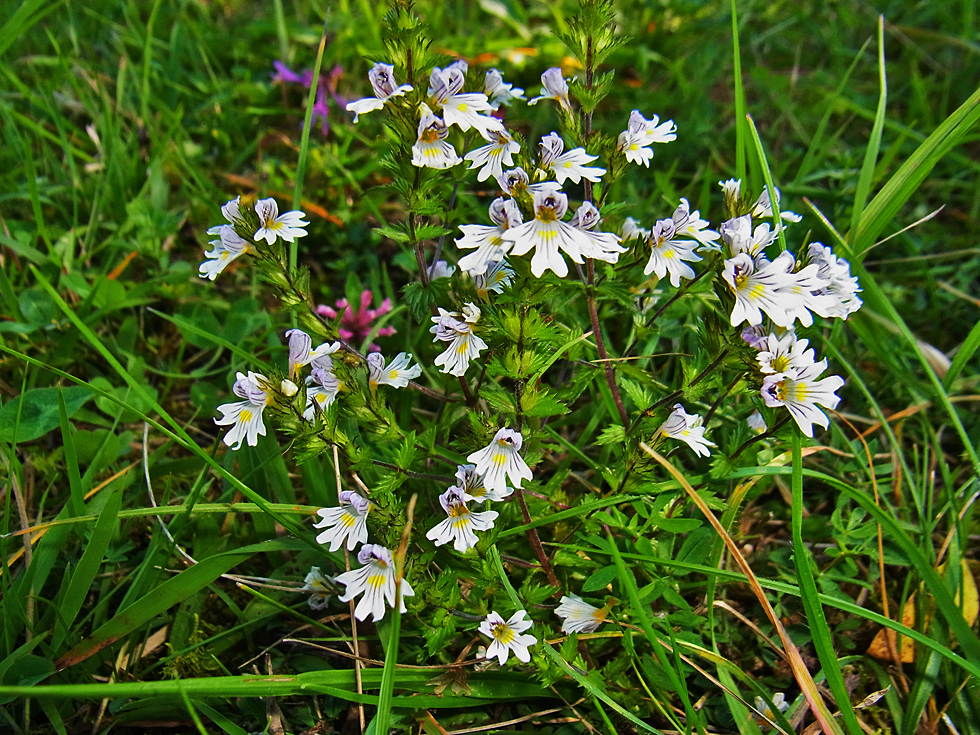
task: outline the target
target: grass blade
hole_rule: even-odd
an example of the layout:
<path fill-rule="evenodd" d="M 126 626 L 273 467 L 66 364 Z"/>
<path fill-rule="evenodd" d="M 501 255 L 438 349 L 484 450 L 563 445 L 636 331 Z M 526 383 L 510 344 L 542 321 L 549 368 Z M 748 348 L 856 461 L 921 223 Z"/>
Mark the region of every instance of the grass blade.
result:
<path fill-rule="evenodd" d="M 746 103 L 742 75 L 738 22 L 736 7 L 736 0 L 731 0 L 732 31 L 733 45 L 735 113 L 736 151 L 736 178 L 742 181 L 742 186 L 747 188 L 748 184 L 746 180 L 748 138 L 746 116 Z"/>
<path fill-rule="evenodd" d="M 928 137 L 893 175 L 863 211 L 857 231 L 851 233 L 851 241 L 856 260 L 860 260 L 884 230 L 895 218 L 898 212 L 929 174 L 938 161 L 952 149 L 980 119 L 980 87 Z"/>
<path fill-rule="evenodd" d="M 871 187 L 881 141 L 885 118 L 887 95 L 887 85 L 885 61 L 883 16 L 879 16 L 878 23 L 878 54 L 880 91 L 877 109 L 854 197 L 851 227 L 851 232 L 857 232 Z"/>
<path fill-rule="evenodd" d="M 297 210 L 301 207 L 303 186 L 308 155 L 313 109 L 319 85 L 319 79 L 327 37 L 327 27 L 329 20 L 329 9 L 324 22 L 316 58 L 312 72 L 312 77 L 308 96 L 299 152 L 297 161 L 296 178 L 292 209 Z M 297 265 L 298 249 L 298 242 L 295 238 L 289 245 L 289 266 L 290 274 L 295 278 Z"/>
<path fill-rule="evenodd" d="M 953 358 L 949 369 L 943 381 L 944 388 L 948 390 L 970 360 L 980 347 L 980 320 L 973 327 L 964 342 L 957 351 Z"/>
<path fill-rule="evenodd" d="M 216 555 L 204 560 L 174 576 L 127 607 L 97 629 L 85 640 L 56 661 L 56 669 L 62 670 L 83 661 L 116 641 L 206 586 L 238 564 L 265 550 L 268 545 L 262 543 Z"/>
<path fill-rule="evenodd" d="M 121 484 L 117 484 L 110 492 L 91 534 L 87 544 L 62 598 L 60 606 L 62 627 L 56 629 L 52 642 L 52 648 L 57 651 L 66 638 L 86 599 L 93 582 L 101 566 L 105 553 L 116 530 L 123 493 Z"/>
<path fill-rule="evenodd" d="M 779 636 L 794 676 L 820 725 L 825 733 L 836 735 L 842 735 L 840 728 L 826 706 L 811 675 L 802 659 L 800 652 L 790 638 L 765 595 L 756 577 L 738 547 L 720 524 L 714 514 L 684 476 L 666 459 L 641 441 L 640 448 L 668 471 L 681 485 L 690 498 L 724 541 L 731 555 L 746 576 L 753 592 Z"/>
<path fill-rule="evenodd" d="M 800 587 L 800 595 L 805 611 L 812 642 L 846 728 L 851 735 L 859 735 L 862 731 L 850 703 L 849 695 L 842 676 L 829 627 L 820 602 L 817 588 L 810 564 L 810 555 L 803 541 L 802 530 L 803 508 L 803 483 L 801 438 L 800 433 L 794 431 L 792 441 L 792 498 L 791 519 L 794 560 Z"/>

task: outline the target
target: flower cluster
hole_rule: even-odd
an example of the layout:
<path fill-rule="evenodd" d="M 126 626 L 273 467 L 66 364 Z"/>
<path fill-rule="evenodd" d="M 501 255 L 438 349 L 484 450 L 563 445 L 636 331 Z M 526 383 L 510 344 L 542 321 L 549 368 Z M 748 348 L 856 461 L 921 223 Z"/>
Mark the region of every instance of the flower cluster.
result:
<path fill-rule="evenodd" d="M 218 237 L 209 243 L 213 248 L 205 253 L 206 260 L 199 265 L 199 276 L 213 281 L 228 265 L 241 256 L 256 252 L 256 243 L 264 239 L 271 246 L 280 237 L 288 243 L 307 234 L 304 228 L 310 224 L 304 220 L 305 214 L 297 210 L 279 214 L 277 202 L 271 198 L 255 201 L 252 206 L 242 206 L 241 198 L 237 197 L 222 206 L 221 211 L 227 222 L 207 230 L 207 234 Z"/>

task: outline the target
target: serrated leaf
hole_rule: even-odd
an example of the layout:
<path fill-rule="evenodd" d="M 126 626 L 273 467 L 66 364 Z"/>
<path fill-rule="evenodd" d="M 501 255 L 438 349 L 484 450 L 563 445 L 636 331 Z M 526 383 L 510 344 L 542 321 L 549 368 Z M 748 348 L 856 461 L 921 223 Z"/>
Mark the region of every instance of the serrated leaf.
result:
<path fill-rule="evenodd" d="M 398 242 L 410 242 L 410 236 L 403 230 L 399 228 L 388 226 L 376 227 L 376 231 L 382 235 Z"/>
<path fill-rule="evenodd" d="M 624 426 L 617 424 L 609 426 L 601 432 L 599 436 L 592 443 L 597 446 L 602 446 L 610 444 L 621 444 L 625 442 L 626 438 L 626 430 Z"/>
<path fill-rule="evenodd" d="M 548 394 L 543 393 L 539 394 L 533 405 L 525 411 L 526 415 L 533 417 L 540 417 L 560 415 L 570 412 L 565 404 Z"/>

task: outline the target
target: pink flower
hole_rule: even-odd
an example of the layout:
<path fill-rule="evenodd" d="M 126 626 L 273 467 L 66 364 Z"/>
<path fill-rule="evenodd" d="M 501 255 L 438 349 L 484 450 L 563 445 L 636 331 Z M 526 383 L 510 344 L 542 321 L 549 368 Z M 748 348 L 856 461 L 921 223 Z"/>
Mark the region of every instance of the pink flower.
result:
<path fill-rule="evenodd" d="M 375 319 L 391 311 L 392 307 L 390 299 L 384 299 L 378 309 L 368 309 L 373 299 L 373 294 L 371 290 L 367 289 L 361 293 L 359 311 L 355 314 L 346 298 L 338 300 L 336 304 L 337 309 L 324 305 L 318 306 L 317 313 L 330 319 L 336 319 L 339 313 L 343 314 L 338 332 L 340 337 L 347 342 L 359 343 L 364 341 L 373 329 L 371 322 Z M 381 337 L 390 336 L 396 332 L 395 328 L 388 326 L 377 330 L 377 336 Z M 378 352 L 381 348 L 375 344 L 371 344 L 367 350 L 371 352 Z"/>

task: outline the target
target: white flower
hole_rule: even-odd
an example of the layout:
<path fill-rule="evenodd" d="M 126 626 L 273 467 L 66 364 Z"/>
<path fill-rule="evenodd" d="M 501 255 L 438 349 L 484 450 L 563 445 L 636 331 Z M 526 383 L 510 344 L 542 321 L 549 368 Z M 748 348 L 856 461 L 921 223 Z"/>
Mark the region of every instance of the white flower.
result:
<path fill-rule="evenodd" d="M 439 500 L 448 517 L 430 530 L 425 536 L 439 546 L 453 541 L 455 550 L 461 553 L 476 546 L 478 539 L 474 531 L 490 530 L 499 514 L 495 511 L 471 512 L 466 505 L 467 499 L 465 493 L 459 488 L 453 486 L 439 496 Z"/>
<path fill-rule="evenodd" d="M 515 87 L 511 84 L 504 82 L 502 76 L 498 70 L 494 68 L 486 72 L 484 84 L 484 92 L 490 100 L 490 105 L 493 110 L 497 110 L 502 105 L 508 104 L 514 100 L 520 99 L 521 100 L 525 99 L 523 89 Z"/>
<path fill-rule="evenodd" d="M 487 501 L 500 501 L 512 494 L 512 490 L 508 488 L 501 492 L 487 488 L 482 477 L 474 464 L 458 465 L 456 475 L 457 483 L 454 487 L 462 492 L 465 500 L 480 503 Z"/>
<path fill-rule="evenodd" d="M 523 191 L 527 190 L 529 182 L 529 175 L 521 168 L 519 167 L 502 173 L 502 175 L 497 177 L 498 184 L 503 192 L 512 196 L 517 196 Z"/>
<path fill-rule="evenodd" d="M 619 255 L 627 250 L 619 245 L 620 238 L 613 233 L 593 231 L 601 219 L 599 210 L 590 202 L 586 201 L 579 208 L 570 220 L 569 225 L 585 233 L 590 243 L 590 247 L 582 250 L 582 254 L 586 257 L 613 263 L 617 262 Z"/>
<path fill-rule="evenodd" d="M 627 133 L 640 136 L 647 141 L 644 145 L 652 143 L 666 143 L 676 140 L 676 126 L 673 119 L 660 123 L 658 115 L 654 115 L 652 120 L 646 120 L 638 110 L 633 110 L 629 119 Z"/>
<path fill-rule="evenodd" d="M 340 349 L 340 342 L 335 342 L 331 344 L 323 343 L 314 350 L 311 349 L 312 341 L 309 335 L 300 329 L 290 329 L 285 334 L 288 341 L 289 359 L 289 376 L 296 378 L 301 367 L 312 363 L 322 368 L 332 368 L 332 360 L 331 355 Z"/>
<path fill-rule="evenodd" d="M 311 593 L 308 602 L 311 609 L 316 610 L 321 610 L 327 607 L 329 598 L 328 594 L 331 589 L 329 580 L 322 574 L 319 568 L 314 566 L 306 576 L 304 580 L 304 585 L 299 591 Z"/>
<path fill-rule="evenodd" d="M 543 87 L 541 92 L 541 96 L 536 97 L 528 101 L 528 105 L 534 105 L 541 100 L 552 99 L 556 100 L 565 112 L 571 112 L 569 97 L 568 83 L 563 77 L 560 67 L 555 67 L 547 70 L 542 74 L 541 79 Z"/>
<path fill-rule="evenodd" d="M 304 408 L 303 418 L 307 421 L 313 421 L 318 411 L 322 413 L 335 401 L 341 388 L 341 384 L 331 367 L 313 367 L 311 375 L 306 378 L 307 388 L 306 396 L 307 402 Z"/>
<path fill-rule="evenodd" d="M 687 198 L 681 198 L 679 205 L 672 215 L 672 219 L 678 236 L 688 237 L 696 240 L 702 249 L 717 251 L 721 249 L 717 242 L 721 237 L 719 232 L 709 229 L 709 222 L 701 218 L 699 210 L 690 211 L 690 206 Z"/>
<path fill-rule="evenodd" d="M 485 274 L 469 271 L 474 287 L 479 297 L 485 301 L 489 299 L 489 292 L 501 293 L 506 285 L 510 285 L 515 272 L 502 260 L 488 264 Z"/>
<path fill-rule="evenodd" d="M 775 716 L 772 710 L 762 697 L 756 695 L 755 702 L 755 710 L 768 720 L 774 720 Z M 785 701 L 785 695 L 781 692 L 777 692 L 772 698 L 772 705 L 781 713 L 785 713 L 791 706 L 789 702 Z M 759 721 L 759 724 L 765 724 L 765 721 Z"/>
<path fill-rule="evenodd" d="M 358 595 L 364 593 L 353 613 L 359 621 L 364 621 L 370 614 L 375 622 L 382 619 L 386 610 L 385 601 L 389 607 L 394 607 L 396 590 L 395 563 L 389 550 L 379 545 L 365 544 L 358 553 L 357 558 L 362 567 L 339 575 L 335 581 L 346 585 L 346 592 L 338 599 L 343 602 L 348 602 Z M 404 613 L 406 608 L 403 600 L 416 594 L 406 579 L 401 579 L 400 584 L 400 594 L 401 598 L 400 611 Z"/>
<path fill-rule="evenodd" d="M 470 169 L 481 168 L 476 178 L 480 181 L 486 181 L 491 175 L 499 179 L 503 173 L 503 165 L 513 166 L 513 155 L 520 150 L 520 146 L 505 128 L 501 128 L 488 130 L 485 137 L 489 144 L 476 149 L 466 154 L 463 159 L 471 162 Z"/>
<path fill-rule="evenodd" d="M 627 161 L 649 167 L 649 163 L 655 153 L 648 147 L 652 141 L 648 141 L 644 136 L 625 131 L 619 134 L 617 148 L 624 153 Z"/>
<path fill-rule="evenodd" d="M 419 376 L 422 370 L 420 365 L 416 364 L 409 369 L 408 365 L 412 357 L 410 353 L 401 352 L 392 359 L 391 363 L 385 365 L 385 358 L 379 353 L 370 353 L 366 359 L 369 370 L 369 384 L 372 389 L 381 384 L 390 385 L 395 388 L 406 387 L 411 380 Z"/>
<path fill-rule="evenodd" d="M 757 355 L 757 360 L 763 373 L 772 374 L 788 372 L 790 369 L 798 371 L 803 369 L 816 362 L 813 349 L 808 349 L 808 339 L 798 340 L 791 329 L 780 337 L 774 334 L 768 334 L 760 351 Z"/>
<path fill-rule="evenodd" d="M 354 122 L 358 121 L 359 115 L 383 108 L 385 102 L 392 97 L 400 96 L 413 88 L 409 85 L 397 86 L 393 76 L 394 69 L 392 65 L 376 63 L 368 74 L 375 94 L 375 98 L 366 98 L 348 103 L 345 109 L 355 113 Z"/>
<path fill-rule="evenodd" d="M 213 249 L 204 253 L 206 260 L 199 265 L 199 275 L 212 281 L 232 262 L 243 254 L 254 252 L 254 249 L 248 241 L 238 235 L 233 226 L 225 224 L 208 230 L 208 234 L 219 234 L 219 239 L 209 241 Z"/>
<path fill-rule="evenodd" d="M 434 110 L 441 109 L 447 126 L 456 124 L 463 132 L 475 127 L 485 138 L 489 139 L 489 131 L 503 129 L 503 124 L 495 118 L 479 114 L 483 112 L 490 112 L 492 108 L 485 94 L 479 93 L 460 93 L 464 83 L 465 68 L 457 61 L 444 70 L 437 67 L 431 73 L 428 94 Z"/>
<path fill-rule="evenodd" d="M 429 280 L 431 281 L 440 278 L 450 278 L 456 271 L 456 266 L 449 265 L 446 260 L 436 260 L 429 269 Z"/>
<path fill-rule="evenodd" d="M 711 456 L 708 447 L 716 445 L 703 437 L 707 427 L 701 426 L 701 416 L 687 414 L 680 403 L 674 405 L 674 410 L 657 432 L 688 444 L 699 456 Z"/>
<path fill-rule="evenodd" d="M 474 252 L 468 254 L 459 260 L 459 266 L 471 274 L 484 274 L 492 263 L 503 260 L 512 245 L 504 242 L 503 235 L 508 229 L 520 226 L 523 220 L 518 206 L 512 199 L 497 198 L 491 205 L 489 211 L 490 219 L 494 222 L 494 226 L 478 225 L 461 225 L 460 230 L 464 236 L 455 240 L 457 247 L 463 249 L 476 248 Z"/>
<path fill-rule="evenodd" d="M 745 215 L 725 221 L 721 227 L 721 236 L 726 245 L 731 256 L 746 253 L 754 259 L 764 255 L 764 250 L 778 238 L 779 229 L 771 229 L 769 222 L 758 224 L 753 232 L 751 215 Z"/>
<path fill-rule="evenodd" d="M 539 145 L 541 149 L 541 157 L 539 165 L 543 169 L 552 171 L 559 185 L 563 184 L 566 179 L 570 179 L 574 183 L 580 183 L 583 177 L 593 182 L 598 182 L 607 169 L 599 167 L 588 167 L 584 165 L 597 159 L 597 156 L 591 156 L 582 148 L 576 148 L 563 154 L 564 142 L 557 133 L 553 132 L 547 136 L 543 137 Z"/>
<path fill-rule="evenodd" d="M 439 315 L 431 318 L 434 324 L 429 331 L 435 335 L 434 340 L 450 342 L 448 348 L 435 359 L 434 364 L 442 367 L 442 372 L 459 377 L 464 375 L 471 359 L 476 358 L 488 345 L 471 330 L 480 316 L 480 310 L 471 303 L 467 303 L 463 315 L 438 308 Z"/>
<path fill-rule="evenodd" d="M 754 218 L 762 219 L 766 218 L 773 219 L 773 209 L 767 186 L 753 205 L 751 213 Z M 790 211 L 780 211 L 780 219 L 789 222 L 798 222 L 802 220 L 801 216 Z M 780 193 L 778 189 L 775 189 L 776 203 L 780 203 Z"/>
<path fill-rule="evenodd" d="M 727 210 L 734 217 L 749 212 L 755 219 L 773 219 L 773 212 L 771 202 L 767 188 L 765 188 L 756 201 L 750 207 L 741 196 L 741 181 L 737 179 L 730 179 L 719 183 L 723 190 Z M 792 212 L 782 211 L 779 218 L 788 222 L 800 222 L 802 217 Z M 775 192 L 777 204 L 780 200 L 778 188 Z"/>
<path fill-rule="evenodd" d="M 747 418 L 747 424 L 749 428 L 758 434 L 764 433 L 768 428 L 767 424 L 758 410 L 756 410 Z"/>
<path fill-rule="evenodd" d="M 323 544 L 330 543 L 329 551 L 337 551 L 346 541 L 348 550 L 353 551 L 358 544 L 366 543 L 368 536 L 366 520 L 371 507 L 370 501 L 351 491 L 342 491 L 340 495 L 340 505 L 336 507 L 322 508 L 317 511 L 322 520 L 314 524 L 313 528 L 324 529 L 316 538 L 317 543 Z"/>
<path fill-rule="evenodd" d="M 251 446 L 256 446 L 259 435 L 264 436 L 266 431 L 262 418 L 262 413 L 271 397 L 264 386 L 268 383 L 265 376 L 249 371 L 247 375 L 240 372 L 236 373 L 236 380 L 232 391 L 244 401 L 218 406 L 218 411 L 222 412 L 222 417 L 214 420 L 218 426 L 233 425 L 223 438 L 223 442 L 234 450 L 239 450 L 244 439 Z"/>
<path fill-rule="evenodd" d="M 575 633 L 592 633 L 604 622 L 609 608 L 599 609 L 587 603 L 576 595 L 562 596 L 559 606 L 553 611 L 563 620 L 562 631 L 568 634 Z"/>
<path fill-rule="evenodd" d="M 817 408 L 818 405 L 833 409 L 838 405 L 840 399 L 834 392 L 845 384 L 840 376 L 830 376 L 821 380 L 816 380 L 827 367 L 827 360 L 822 360 L 799 370 L 790 369 L 786 372 L 768 376 L 764 379 L 761 394 L 767 406 L 772 407 L 785 406 L 803 433 L 809 437 L 813 436 L 813 424 L 816 423 L 825 428 L 829 427 L 829 420 L 824 413 Z"/>
<path fill-rule="evenodd" d="M 553 186 L 534 191 L 533 199 L 536 216 L 534 220 L 506 231 L 503 235 L 504 241 L 512 243 L 511 254 L 520 256 L 531 250 L 535 250 L 530 269 L 535 277 L 540 277 L 548 269 L 560 276 L 567 276 L 568 268 L 559 251 L 563 251 L 577 263 L 582 263 L 582 252 L 592 250 L 592 243 L 586 234 L 561 220 L 567 210 L 567 196 Z"/>
<path fill-rule="evenodd" d="M 418 167 L 429 167 L 437 169 L 446 169 L 462 162 L 452 145 L 446 141 L 448 134 L 447 123 L 436 116 L 423 104 L 421 117 L 418 128 L 418 139 L 412 148 L 413 154 L 412 163 Z"/>
<path fill-rule="evenodd" d="M 310 224 L 303 220 L 305 214 L 298 210 L 289 211 L 279 215 L 277 202 L 272 198 L 255 201 L 255 209 L 261 224 L 253 238 L 256 242 L 264 238 L 269 245 L 274 244 L 278 236 L 291 243 L 298 237 L 306 236 L 307 232 L 304 228 Z"/>
<path fill-rule="evenodd" d="M 846 319 L 848 315 L 861 308 L 862 302 L 857 293 L 861 291 L 856 277 L 851 276 L 848 262 L 835 256 L 831 248 L 815 241 L 809 245 L 810 262 L 817 265 L 820 278 L 826 283 L 819 292 L 829 298 L 827 305 L 827 312 L 820 315 Z"/>
<path fill-rule="evenodd" d="M 636 238 L 646 238 L 651 235 L 651 231 L 641 227 L 635 219 L 627 216 L 621 229 L 621 235 L 622 241 L 627 241 Z"/>
<path fill-rule="evenodd" d="M 488 446 L 469 455 L 466 460 L 476 464 L 476 472 L 484 477 L 484 482 L 488 491 L 492 491 L 504 496 L 509 495 L 507 484 L 508 479 L 513 487 L 519 489 L 523 479 L 530 480 L 532 476 L 531 470 L 519 453 L 523 442 L 522 434 L 507 428 L 502 428 L 495 435 Z"/>
<path fill-rule="evenodd" d="M 693 251 L 698 243 L 690 240 L 674 240 L 678 233 L 673 218 L 657 221 L 647 242 L 651 247 L 651 255 L 644 269 L 644 274 L 656 273 L 657 277 L 663 279 L 669 272 L 671 284 L 675 287 L 680 286 L 680 278 L 692 279 L 696 273 L 685 262 L 696 262 L 703 259 Z"/>
<path fill-rule="evenodd" d="M 725 261 L 724 277 L 736 299 L 731 316 L 731 326 L 736 326 L 747 320 L 751 326 L 762 323 L 763 310 L 776 325 L 786 328 L 792 327 L 794 319 L 793 313 L 802 303 L 800 295 L 780 290 L 785 287 L 792 287 L 795 282 L 794 276 L 787 273 L 780 262 L 768 262 L 763 259 L 759 268 L 749 254 L 743 252 Z"/>
<path fill-rule="evenodd" d="M 649 167 L 649 162 L 655 153 L 648 147 L 654 143 L 666 143 L 676 139 L 676 127 L 671 119 L 660 124 L 658 116 L 654 115 L 653 120 L 646 120 L 637 110 L 633 110 L 629 119 L 628 129 L 620 134 L 618 140 L 618 149 L 623 151 L 628 161 Z"/>
<path fill-rule="evenodd" d="M 524 619 L 527 614 L 525 610 L 519 610 L 507 622 L 496 612 L 489 613 L 484 621 L 479 625 L 479 632 L 493 639 L 487 650 L 487 658 L 497 657 L 502 666 L 507 660 L 511 650 L 520 661 L 526 663 L 530 661 L 529 647 L 536 644 L 537 640 L 533 635 L 521 635 L 532 626 L 532 621 Z"/>

